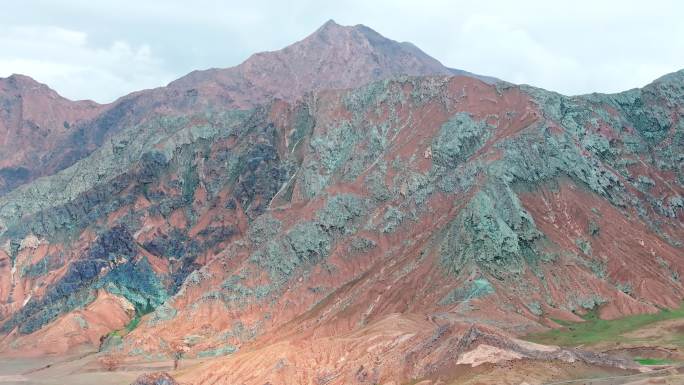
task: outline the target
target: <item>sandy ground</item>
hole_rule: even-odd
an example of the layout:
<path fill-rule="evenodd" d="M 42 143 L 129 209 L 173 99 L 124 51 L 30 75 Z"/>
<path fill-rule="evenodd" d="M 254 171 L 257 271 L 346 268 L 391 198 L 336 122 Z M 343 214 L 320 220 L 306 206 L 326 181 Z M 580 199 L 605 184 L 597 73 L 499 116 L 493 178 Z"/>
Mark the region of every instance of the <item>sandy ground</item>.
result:
<path fill-rule="evenodd" d="M 669 369 L 658 373 L 626 375 L 614 369 L 589 368 L 581 364 L 553 363 L 545 363 L 524 360 L 511 362 L 501 365 L 489 364 L 479 368 L 468 368 L 462 364 L 459 368 L 455 381 L 448 384 L 492 384 L 539 385 L 543 384 L 554 385 L 644 385 L 654 384 L 677 385 L 684 384 L 684 369 Z M 103 370 L 93 353 L 84 356 L 20 359 L 10 359 L 0 358 L 0 385 L 93 385 L 128 385 L 143 372 L 168 371 L 174 376 L 179 376 L 200 364 L 205 360 L 183 360 L 180 369 L 175 372 L 171 371 L 172 362 L 168 361 L 128 363 L 111 372 Z M 553 380 L 553 378 L 584 377 L 600 376 L 604 379 L 568 380 Z M 445 382 L 427 380 L 423 383 L 432 385 Z M 504 377 L 507 381 L 501 382 Z"/>
<path fill-rule="evenodd" d="M 178 373 L 172 372 L 172 361 L 133 363 L 126 364 L 114 371 L 106 371 L 102 368 L 94 354 L 88 354 L 79 356 L 42 358 L 32 358 L 12 359 L 0 358 L 0 385 L 67 385 L 127 385 L 134 381 L 139 375 L 147 372 L 168 371 L 173 375 L 178 374 L 202 362 L 195 360 L 188 360 L 182 361 Z"/>

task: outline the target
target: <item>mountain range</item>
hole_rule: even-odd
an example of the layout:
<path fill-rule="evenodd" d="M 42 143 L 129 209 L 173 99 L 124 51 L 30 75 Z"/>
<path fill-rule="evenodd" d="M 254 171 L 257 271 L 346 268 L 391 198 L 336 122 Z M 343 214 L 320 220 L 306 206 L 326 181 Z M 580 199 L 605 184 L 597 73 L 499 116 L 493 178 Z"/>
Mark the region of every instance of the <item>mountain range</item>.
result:
<path fill-rule="evenodd" d="M 558 346 L 529 341 L 530 336 L 561 330 L 594 316 L 604 322 L 677 310 L 684 296 L 684 70 L 664 76 L 644 87 L 619 93 L 570 96 L 445 67 L 412 44 L 393 41 L 362 25 L 347 27 L 329 21 L 308 37 L 281 50 L 255 54 L 236 67 L 192 72 L 164 87 L 136 92 L 105 105 L 89 101 L 71 101 L 28 77 L 14 74 L 0 82 L 0 357 L 64 356 L 88 352 L 120 362 L 152 362 L 179 354 L 196 365 L 176 374 L 181 381 L 196 384 L 362 384 L 535 383 L 601 370 L 633 372 L 644 369 L 628 357 L 607 349 Z"/>

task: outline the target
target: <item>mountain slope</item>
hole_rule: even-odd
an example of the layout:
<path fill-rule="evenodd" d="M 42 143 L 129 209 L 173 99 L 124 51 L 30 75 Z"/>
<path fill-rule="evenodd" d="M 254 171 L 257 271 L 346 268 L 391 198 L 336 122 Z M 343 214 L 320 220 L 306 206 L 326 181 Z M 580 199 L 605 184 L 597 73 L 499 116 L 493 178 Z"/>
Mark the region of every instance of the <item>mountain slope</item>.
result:
<path fill-rule="evenodd" d="M 120 128 L 88 156 L 57 173 L 18 188 L 0 198 L 0 352 L 3 356 L 59 354 L 90 348 L 130 360 L 145 360 L 172 355 L 181 347 L 186 357 L 206 358 L 209 362 L 182 373 L 185 381 L 200 384 L 233 383 L 405 383 L 440 377 L 447 379 L 473 365 L 521 360 L 538 369 L 568 365 L 636 371 L 636 363 L 604 354 L 531 344 L 518 339 L 525 334 L 554 328 L 592 312 L 605 319 L 678 307 L 684 297 L 684 198 L 684 70 L 661 78 L 644 88 L 611 95 L 596 94 L 568 97 L 544 90 L 457 76 L 398 76 L 349 89 L 315 90 L 300 97 L 271 100 L 240 111 L 210 90 L 213 83 L 195 80 L 200 102 L 186 102 L 184 86 L 172 85 L 155 95 L 178 95 L 178 99 L 150 99 L 146 91 L 132 96 L 124 118 L 141 123 Z M 357 27 L 336 33 L 360 33 Z"/>

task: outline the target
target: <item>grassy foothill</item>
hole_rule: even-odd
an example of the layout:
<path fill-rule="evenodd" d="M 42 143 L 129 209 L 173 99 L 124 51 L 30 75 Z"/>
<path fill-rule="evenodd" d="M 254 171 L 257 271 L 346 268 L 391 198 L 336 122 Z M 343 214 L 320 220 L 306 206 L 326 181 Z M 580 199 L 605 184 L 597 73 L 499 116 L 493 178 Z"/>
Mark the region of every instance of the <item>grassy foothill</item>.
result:
<path fill-rule="evenodd" d="M 674 319 L 684 318 L 684 305 L 677 309 L 668 309 L 652 314 L 640 314 L 613 320 L 601 320 L 596 311 L 592 311 L 583 316 L 585 322 L 571 322 L 559 320 L 553 320 L 564 327 L 551 330 L 546 332 L 530 335 L 526 338 L 533 342 L 551 345 L 568 346 L 590 345 L 605 342 L 632 342 L 623 335 L 632 332 L 657 322 Z M 672 336 L 675 343 L 684 345 L 684 336 Z"/>

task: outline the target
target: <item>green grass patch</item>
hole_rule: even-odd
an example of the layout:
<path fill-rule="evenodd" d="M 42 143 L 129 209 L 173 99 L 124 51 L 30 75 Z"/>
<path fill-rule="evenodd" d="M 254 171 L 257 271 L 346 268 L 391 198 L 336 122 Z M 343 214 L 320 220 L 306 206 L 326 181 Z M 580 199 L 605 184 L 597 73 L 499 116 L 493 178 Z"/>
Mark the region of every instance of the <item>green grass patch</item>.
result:
<path fill-rule="evenodd" d="M 126 325 L 125 329 L 127 334 L 133 331 L 139 324 L 141 319 L 141 315 L 136 314 L 136 316 Z"/>
<path fill-rule="evenodd" d="M 145 307 L 137 308 L 136 306 L 136 312 L 134 318 L 128 323 L 124 329 L 126 334 L 132 332 L 140 323 L 142 317 L 147 314 L 151 313 L 154 309 L 148 302 Z"/>
<path fill-rule="evenodd" d="M 635 358 L 634 361 L 642 365 L 669 365 L 674 363 L 674 361 L 665 359 L 649 358 Z"/>
<path fill-rule="evenodd" d="M 525 338 L 533 342 L 564 346 L 575 346 L 587 344 L 593 344 L 601 342 L 629 342 L 623 335 L 624 334 L 634 331 L 656 322 L 673 319 L 684 318 L 684 305 L 679 308 L 671 310 L 663 310 L 654 314 L 643 314 L 626 317 L 614 320 L 603 320 L 599 318 L 596 311 L 592 311 L 583 317 L 586 322 L 571 322 L 556 320 L 563 328 L 551 330 L 543 333 L 529 335 Z"/>
<path fill-rule="evenodd" d="M 137 328 L 139 325 L 143 316 L 153 311 L 154 310 L 149 304 L 144 307 L 136 308 L 135 315 L 124 328 L 110 332 L 108 336 L 117 336 L 122 337 L 128 334 Z"/>

